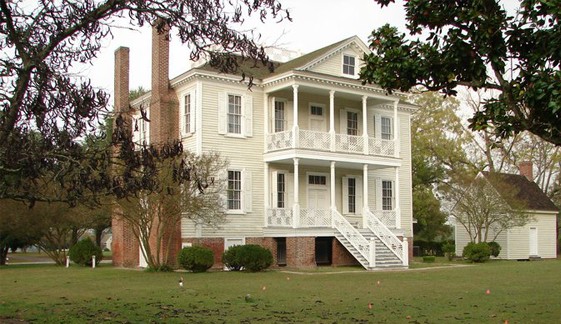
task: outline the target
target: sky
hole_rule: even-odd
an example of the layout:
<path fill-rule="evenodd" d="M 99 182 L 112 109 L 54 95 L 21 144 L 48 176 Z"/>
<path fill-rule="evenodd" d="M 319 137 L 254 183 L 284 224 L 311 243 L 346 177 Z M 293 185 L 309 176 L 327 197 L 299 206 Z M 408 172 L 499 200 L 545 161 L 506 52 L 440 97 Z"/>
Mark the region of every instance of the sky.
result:
<path fill-rule="evenodd" d="M 382 9 L 371 0 L 355 0 L 351 1 L 335 0 L 280 0 L 283 6 L 289 10 L 292 18 L 292 23 L 287 20 L 279 23 L 271 19 L 264 24 L 259 23 L 243 25 L 243 29 L 252 29 L 261 34 L 262 43 L 306 53 L 331 44 L 352 36 L 358 36 L 366 43 L 372 30 L 385 24 L 389 23 L 404 30 L 404 13 L 401 1 Z M 114 52 L 119 46 L 130 47 L 130 88 L 135 89 L 141 86 L 145 89 L 150 89 L 151 49 L 151 35 L 150 26 L 139 29 L 131 30 L 127 28 L 119 28 L 115 30 L 113 39 L 108 39 L 98 57 L 90 66 L 82 67 L 78 73 L 91 79 L 94 86 L 102 88 L 112 94 L 113 90 L 113 80 Z M 172 29 L 172 42 L 170 48 L 170 79 L 186 71 L 189 66 L 188 57 L 189 49 L 180 43 L 174 35 Z"/>

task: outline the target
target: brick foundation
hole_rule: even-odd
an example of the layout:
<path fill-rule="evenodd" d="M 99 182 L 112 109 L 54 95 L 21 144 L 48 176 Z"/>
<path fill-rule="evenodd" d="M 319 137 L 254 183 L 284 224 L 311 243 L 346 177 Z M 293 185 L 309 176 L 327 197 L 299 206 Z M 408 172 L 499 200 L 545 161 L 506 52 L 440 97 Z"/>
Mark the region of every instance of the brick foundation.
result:
<path fill-rule="evenodd" d="M 361 265 L 352 254 L 335 238 L 333 238 L 332 249 L 332 266 L 340 266 Z"/>
<path fill-rule="evenodd" d="M 305 268 L 316 267 L 315 256 L 315 237 L 286 237 L 287 253 L 287 267 Z"/>

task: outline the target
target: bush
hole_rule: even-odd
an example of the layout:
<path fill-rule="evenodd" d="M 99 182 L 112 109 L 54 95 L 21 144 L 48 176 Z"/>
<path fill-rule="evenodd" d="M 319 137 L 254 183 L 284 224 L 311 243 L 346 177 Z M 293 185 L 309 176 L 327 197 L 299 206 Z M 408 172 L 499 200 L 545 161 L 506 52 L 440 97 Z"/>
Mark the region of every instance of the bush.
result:
<path fill-rule="evenodd" d="M 212 250 L 206 247 L 200 246 L 193 246 L 191 247 L 186 247 L 181 250 L 178 256 L 178 264 L 185 269 L 195 272 L 204 272 L 210 268 L 211 268 L 214 263 L 214 254 Z"/>
<path fill-rule="evenodd" d="M 442 250 L 450 262 L 454 257 L 455 255 L 455 244 L 450 241 L 446 242 L 442 245 Z"/>
<path fill-rule="evenodd" d="M 234 246 L 225 251 L 222 258 L 224 265 L 231 270 L 235 271 L 244 270 L 252 272 L 262 271 L 270 266 L 273 262 L 273 258 L 272 254 L 269 250 L 258 245 L 246 245 Z"/>
<path fill-rule="evenodd" d="M 98 265 L 101 261 L 103 257 L 102 251 L 100 247 L 96 246 L 94 242 L 90 238 L 86 238 L 73 245 L 69 250 L 69 256 L 70 260 L 80 265 L 87 266 L 92 266 L 92 256 L 96 256 L 96 265 Z"/>
<path fill-rule="evenodd" d="M 496 242 L 493 241 L 488 243 L 490 250 L 491 255 L 494 257 L 498 257 L 499 253 L 500 255 L 501 248 L 500 244 Z"/>
<path fill-rule="evenodd" d="M 464 247 L 463 252 L 463 257 L 473 262 L 484 262 L 489 260 L 491 254 L 491 250 L 486 242 L 476 243 L 470 242 Z"/>
<path fill-rule="evenodd" d="M 240 271 L 242 268 L 242 264 L 240 258 L 240 252 L 242 249 L 244 245 L 236 245 L 229 248 L 223 253 L 222 257 L 222 261 L 225 266 L 226 267 L 231 271 Z"/>
<path fill-rule="evenodd" d="M 444 256 L 443 249 L 442 251 L 442 246 L 443 242 L 438 242 L 421 240 L 417 239 L 418 240 L 414 240 L 414 245 L 419 247 L 420 254 L 421 256 L 428 255 L 440 256 Z"/>
<path fill-rule="evenodd" d="M 423 257 L 423 262 L 426 263 L 434 263 L 436 258 L 435 256 L 423 256 L 422 259 Z"/>

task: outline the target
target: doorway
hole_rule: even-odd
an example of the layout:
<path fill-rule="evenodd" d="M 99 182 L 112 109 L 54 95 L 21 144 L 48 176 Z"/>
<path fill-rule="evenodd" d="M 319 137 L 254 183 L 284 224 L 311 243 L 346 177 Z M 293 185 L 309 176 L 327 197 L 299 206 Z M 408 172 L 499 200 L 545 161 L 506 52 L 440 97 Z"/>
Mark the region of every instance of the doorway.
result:
<path fill-rule="evenodd" d="M 317 237 L 315 240 L 315 257 L 317 265 L 332 265 L 332 249 L 333 237 Z"/>

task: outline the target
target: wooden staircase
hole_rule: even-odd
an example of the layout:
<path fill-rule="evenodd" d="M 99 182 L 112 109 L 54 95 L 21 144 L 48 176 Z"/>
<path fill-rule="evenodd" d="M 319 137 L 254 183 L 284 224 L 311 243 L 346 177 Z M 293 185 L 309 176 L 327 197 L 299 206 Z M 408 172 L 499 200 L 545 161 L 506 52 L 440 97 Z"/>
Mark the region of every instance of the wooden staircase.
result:
<path fill-rule="evenodd" d="M 370 263 L 342 234 L 338 233 L 336 237 L 339 241 L 355 258 L 365 269 L 369 270 L 392 269 L 403 269 L 407 268 L 402 262 L 374 233 L 368 229 L 360 229 L 359 232 L 363 235 L 366 240 L 370 241 L 374 238 L 375 254 L 375 265 L 373 268 Z"/>

